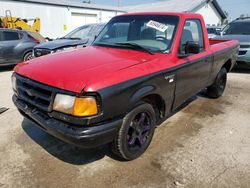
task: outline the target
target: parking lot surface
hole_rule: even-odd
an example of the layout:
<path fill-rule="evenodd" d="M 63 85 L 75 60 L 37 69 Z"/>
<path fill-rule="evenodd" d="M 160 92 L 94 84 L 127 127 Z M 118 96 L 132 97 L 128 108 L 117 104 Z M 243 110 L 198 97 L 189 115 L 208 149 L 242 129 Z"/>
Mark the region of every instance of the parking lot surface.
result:
<path fill-rule="evenodd" d="M 110 154 L 107 146 L 91 150 L 83 150 L 64 143 L 36 128 L 33 123 L 21 116 L 11 101 L 12 92 L 11 85 L 11 69 L 4 69 L 0 74 L 0 107 L 6 107 L 10 109 L 0 115 L 0 187 L 110 187 L 204 187 L 250 187 L 250 73 L 229 73 L 228 78 L 228 84 L 224 95 L 219 99 L 208 99 L 202 94 L 194 97 L 174 115 L 157 128 L 152 143 L 144 155 L 135 161 L 127 162 L 120 161 Z"/>

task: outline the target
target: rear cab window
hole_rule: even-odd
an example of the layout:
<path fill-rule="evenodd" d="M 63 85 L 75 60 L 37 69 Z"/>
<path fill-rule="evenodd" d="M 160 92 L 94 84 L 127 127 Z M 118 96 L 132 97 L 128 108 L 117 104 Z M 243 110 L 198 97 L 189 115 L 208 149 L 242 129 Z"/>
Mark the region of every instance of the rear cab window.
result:
<path fill-rule="evenodd" d="M 114 23 L 110 29 L 106 34 L 106 36 L 103 36 L 108 39 L 108 38 L 112 38 L 112 40 L 114 40 L 118 41 L 118 42 L 126 40 L 125 41 L 129 40 L 128 39 L 128 35 L 129 29 L 130 24 L 128 23 Z"/>
<path fill-rule="evenodd" d="M 204 51 L 204 41 L 203 32 L 200 20 L 196 19 L 185 20 L 185 25 L 183 29 L 183 30 L 179 47 L 179 53 L 181 54 L 185 54 L 185 46 L 187 42 L 194 42 L 198 44 L 199 44 L 200 48 L 200 52 Z"/>
<path fill-rule="evenodd" d="M 93 25 L 90 30 L 88 35 L 91 37 L 94 37 L 98 35 L 102 29 L 103 29 L 104 25 Z"/>

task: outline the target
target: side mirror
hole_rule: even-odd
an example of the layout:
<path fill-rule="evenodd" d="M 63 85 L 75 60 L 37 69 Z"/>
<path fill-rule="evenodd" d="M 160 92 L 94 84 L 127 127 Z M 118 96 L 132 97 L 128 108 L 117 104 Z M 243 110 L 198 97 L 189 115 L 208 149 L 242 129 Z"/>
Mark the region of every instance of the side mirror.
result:
<path fill-rule="evenodd" d="M 198 54 L 200 51 L 200 45 L 195 42 L 191 41 L 190 41 L 186 43 L 185 48 L 185 54 L 188 54 L 186 55 L 191 54 Z"/>

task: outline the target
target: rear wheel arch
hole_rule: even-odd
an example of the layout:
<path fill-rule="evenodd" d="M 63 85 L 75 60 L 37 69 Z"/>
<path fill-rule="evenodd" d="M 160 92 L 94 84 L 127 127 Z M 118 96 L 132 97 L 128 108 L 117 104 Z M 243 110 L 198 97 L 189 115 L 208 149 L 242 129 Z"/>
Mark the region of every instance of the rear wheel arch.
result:
<path fill-rule="evenodd" d="M 217 75 L 217 76 L 213 84 L 207 88 L 207 95 L 211 98 L 219 98 L 223 93 L 225 89 L 227 81 L 227 71 L 225 67 L 222 67 L 218 74 Z"/>
<path fill-rule="evenodd" d="M 223 68 L 224 68 L 228 71 L 226 72 L 230 72 L 232 68 L 232 60 L 230 59 L 226 61 L 222 67 Z"/>
<path fill-rule="evenodd" d="M 30 54 L 32 55 L 32 50 L 31 49 L 26 51 L 23 53 L 23 55 L 22 60 L 25 61 L 27 55 Z"/>

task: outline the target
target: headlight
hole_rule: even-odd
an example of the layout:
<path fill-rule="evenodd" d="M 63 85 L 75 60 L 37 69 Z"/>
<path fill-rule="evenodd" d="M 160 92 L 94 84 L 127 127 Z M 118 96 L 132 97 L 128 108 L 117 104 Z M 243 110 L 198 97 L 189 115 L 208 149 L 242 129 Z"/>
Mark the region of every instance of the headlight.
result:
<path fill-rule="evenodd" d="M 11 78 L 12 83 L 12 87 L 14 91 L 17 91 L 17 86 L 16 81 L 17 83 L 16 78 L 13 74 Z"/>
<path fill-rule="evenodd" d="M 97 114 L 98 113 L 98 109 L 96 100 L 95 98 L 91 96 L 81 97 L 77 97 L 61 94 L 57 94 L 55 98 L 53 106 L 53 110 L 60 112 L 61 112 L 75 116 L 81 117 L 88 116 L 92 116 Z"/>
<path fill-rule="evenodd" d="M 76 46 L 71 46 L 69 47 L 59 48 L 59 49 L 52 51 L 52 53 L 65 51 L 75 49 L 78 47 Z"/>

